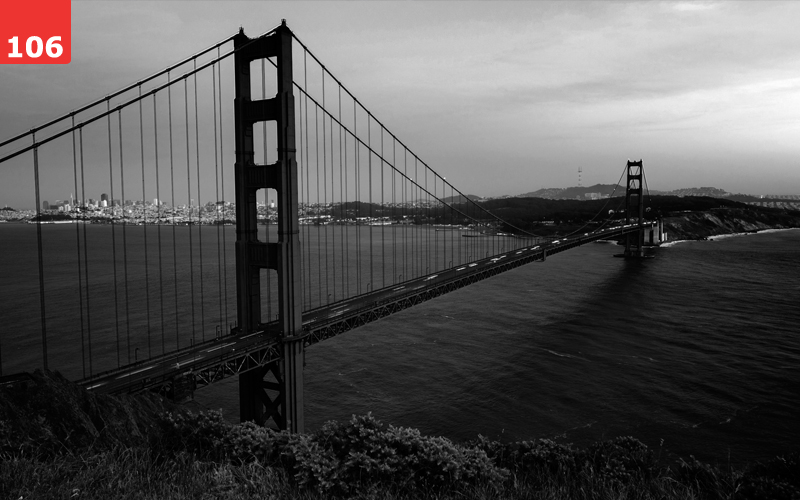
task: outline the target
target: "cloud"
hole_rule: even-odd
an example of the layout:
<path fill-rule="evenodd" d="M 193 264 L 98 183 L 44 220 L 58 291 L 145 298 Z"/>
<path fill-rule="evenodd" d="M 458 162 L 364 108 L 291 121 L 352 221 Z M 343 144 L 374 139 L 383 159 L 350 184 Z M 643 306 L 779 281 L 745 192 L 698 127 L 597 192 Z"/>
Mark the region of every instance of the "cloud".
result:
<path fill-rule="evenodd" d="M 682 12 L 695 12 L 706 11 L 714 9 L 718 7 L 718 4 L 711 2 L 702 2 L 696 1 L 694 2 L 679 2 L 672 5 L 671 4 L 671 8 L 677 11 Z"/>

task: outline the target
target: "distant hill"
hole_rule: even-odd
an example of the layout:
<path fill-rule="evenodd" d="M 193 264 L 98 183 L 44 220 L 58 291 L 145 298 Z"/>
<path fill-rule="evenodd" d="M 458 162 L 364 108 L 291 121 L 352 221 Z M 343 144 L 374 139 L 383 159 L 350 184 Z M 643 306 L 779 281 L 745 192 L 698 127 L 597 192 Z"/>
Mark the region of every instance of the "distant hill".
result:
<path fill-rule="evenodd" d="M 447 197 L 442 199 L 446 203 L 452 204 L 453 203 L 461 203 L 465 202 L 467 198 L 473 201 L 483 199 L 479 196 L 471 194 L 467 194 L 466 196 L 460 195 Z"/>
<path fill-rule="evenodd" d="M 622 211 L 625 202 L 624 193 L 617 192 L 613 198 L 607 199 L 581 201 L 577 200 L 552 200 L 534 197 L 497 199 L 484 201 L 479 204 L 508 223 L 506 230 L 513 232 L 515 227 L 541 234 L 551 234 L 569 232 L 585 225 L 591 221 L 596 225 L 611 218 L 616 220 L 623 216 Z M 721 198 L 692 196 L 653 196 L 645 198 L 645 205 L 652 208 L 645 218 L 676 215 L 691 211 L 705 211 L 724 207 L 756 212 L 780 212 L 773 209 L 757 207 Z"/>
<path fill-rule="evenodd" d="M 606 184 L 597 184 L 592 186 L 586 187 L 552 188 L 544 188 L 539 190 L 518 195 L 517 198 L 532 198 L 555 199 L 594 199 L 608 197 L 613 193 L 616 187 L 618 194 L 622 188 L 616 185 Z M 590 193 L 594 193 L 598 196 L 592 197 Z M 585 195 L 590 194 L 590 196 Z"/>
<path fill-rule="evenodd" d="M 683 188 L 665 192 L 660 192 L 656 193 L 652 190 L 651 193 L 656 194 L 684 197 L 682 196 L 705 196 L 718 198 L 729 197 L 731 194 L 722 189 L 713 187 L 700 187 L 698 188 Z"/>
<path fill-rule="evenodd" d="M 598 184 L 588 187 L 546 188 L 516 196 L 520 198 L 539 198 L 557 200 L 584 200 L 606 198 L 612 195 L 616 196 L 624 193 L 624 186 L 620 186 L 608 184 Z M 649 190 L 650 195 L 675 196 L 682 197 L 687 196 L 723 198 L 734 199 L 738 201 L 746 201 L 739 198 L 732 198 L 734 196 L 722 189 L 713 187 L 700 187 L 698 188 L 682 188 L 670 191 Z M 749 195 L 735 195 L 743 198 Z"/>

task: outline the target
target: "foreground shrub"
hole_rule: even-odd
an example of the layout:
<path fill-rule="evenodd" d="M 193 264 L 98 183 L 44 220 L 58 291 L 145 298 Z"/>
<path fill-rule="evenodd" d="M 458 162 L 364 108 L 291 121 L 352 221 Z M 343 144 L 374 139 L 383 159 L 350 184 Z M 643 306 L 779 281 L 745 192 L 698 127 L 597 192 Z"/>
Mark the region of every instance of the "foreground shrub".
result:
<path fill-rule="evenodd" d="M 561 444 L 549 439 L 543 439 L 510 443 L 502 443 L 492 440 L 480 435 L 477 440 L 469 442 L 470 444 L 482 450 L 499 466 L 526 476 L 530 479 L 538 482 L 558 480 L 558 482 L 565 482 L 575 475 L 578 469 L 578 459 L 579 454 L 568 445 Z"/>
<path fill-rule="evenodd" d="M 222 458 L 224 451 L 221 447 L 223 440 L 232 430 L 232 426 L 224 420 L 221 411 L 212 410 L 207 412 L 200 412 L 196 414 L 190 411 L 171 413 L 161 413 L 159 420 L 161 431 L 158 436 L 158 440 L 151 443 L 153 447 L 169 453 L 188 452 L 203 458 L 210 459 Z"/>
<path fill-rule="evenodd" d="M 786 457 L 778 457 L 764 464 L 757 464 L 749 469 L 742 477 L 739 492 L 742 498 L 757 500 L 800 500 L 800 453 L 796 452 Z"/>
<path fill-rule="evenodd" d="M 73 452 L 90 448 L 107 450 L 117 446 L 136 446 L 145 445 L 150 437 L 156 434 L 155 417 L 157 413 L 172 406 L 158 396 L 150 393 L 133 396 L 112 396 L 92 393 L 69 381 L 57 372 L 37 370 L 15 382 L 0 386 L 0 452 L 13 456 L 29 455 L 53 455 Z"/>
<path fill-rule="evenodd" d="M 656 462 L 652 453 L 645 444 L 632 437 L 619 437 L 614 439 L 592 444 L 582 455 L 583 467 L 588 467 L 594 474 L 621 484 L 629 484 L 634 480 L 641 479 L 648 480 L 657 468 Z"/>
<path fill-rule="evenodd" d="M 250 423 L 233 426 L 225 422 L 219 412 L 195 414 L 186 412 L 178 415 L 163 414 L 162 430 L 164 436 L 161 444 L 167 451 L 176 452 L 183 450 L 211 459 L 223 459 L 240 464 L 256 461 L 283 470 L 299 486 L 321 492 L 343 495 L 364 490 L 382 483 L 391 483 L 400 491 L 433 491 L 458 490 L 479 485 L 497 488 L 507 476 L 507 471 L 495 465 L 482 449 L 457 445 L 445 438 L 423 436 L 418 430 L 384 425 L 369 414 L 365 416 L 354 416 L 348 423 L 328 422 L 317 432 L 310 434 L 292 434 L 284 431 L 279 432 Z"/>
<path fill-rule="evenodd" d="M 351 484 L 362 485 L 385 481 L 390 481 L 410 489 L 444 489 L 486 484 L 499 485 L 507 475 L 507 471 L 496 466 L 484 451 L 473 447 L 456 445 L 446 438 L 424 436 L 416 429 L 391 426 L 385 426 L 369 414 L 365 416 L 353 416 L 349 423 L 327 422 L 313 437 L 338 464 L 334 476 L 338 480 L 337 489 L 345 493 Z"/>
<path fill-rule="evenodd" d="M 687 486 L 697 493 L 699 497 L 708 500 L 712 500 L 732 498 L 733 494 L 736 489 L 737 478 L 731 473 L 727 473 L 700 461 L 696 460 L 694 456 L 690 456 L 690 461 L 685 461 L 681 460 L 679 467 L 676 473 L 676 479 L 681 483 Z"/>

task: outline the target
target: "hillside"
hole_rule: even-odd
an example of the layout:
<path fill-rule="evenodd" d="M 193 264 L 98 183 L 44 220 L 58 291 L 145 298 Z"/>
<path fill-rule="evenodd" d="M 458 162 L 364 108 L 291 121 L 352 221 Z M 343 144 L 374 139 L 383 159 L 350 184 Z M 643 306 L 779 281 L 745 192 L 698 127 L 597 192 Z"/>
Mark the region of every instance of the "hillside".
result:
<path fill-rule="evenodd" d="M 512 499 L 634 498 L 643 500 L 699 498 L 760 499 L 790 500 L 800 497 L 799 454 L 794 454 L 740 470 L 709 465 L 691 458 L 670 464 L 660 462 L 661 450 L 652 450 L 633 437 L 616 437 L 579 450 L 547 438 L 506 444 L 481 437 L 459 444 L 442 437 L 425 436 L 415 429 L 386 425 L 369 415 L 355 416 L 348 422 L 329 422 L 315 432 L 300 434 L 274 431 L 251 423 L 230 425 L 219 412 L 195 413 L 170 405 L 151 393 L 121 397 L 95 395 L 52 373 L 37 372 L 26 376 L 0 378 L 0 497 L 5 498 L 84 498 L 243 499 L 284 498 L 311 499 L 349 498 L 390 500 L 411 499 L 507 498 Z"/>
<path fill-rule="evenodd" d="M 800 212 L 786 212 L 746 209 L 739 208 L 724 208 L 681 214 L 677 214 L 664 218 L 664 228 L 671 241 L 680 240 L 703 239 L 716 235 L 752 232 L 768 229 L 780 229 L 800 227 Z"/>
<path fill-rule="evenodd" d="M 742 202 L 796 202 L 800 203 L 800 195 L 761 195 L 757 196 L 746 194 L 734 194 L 715 187 L 694 187 L 676 189 L 669 191 L 663 191 L 652 189 L 648 190 L 650 196 L 699 197 L 710 197 Z M 533 197 L 556 200 L 572 200 L 576 199 L 583 200 L 593 198 L 589 194 L 594 193 L 601 198 L 609 196 L 616 190 L 616 195 L 624 194 L 624 187 L 610 184 L 598 184 L 588 187 L 546 188 L 514 196 L 518 198 L 528 198 Z"/>
<path fill-rule="evenodd" d="M 586 199 L 586 193 L 596 193 L 603 197 L 608 197 L 616 190 L 617 194 L 622 192 L 623 188 L 609 184 L 597 184 L 592 186 L 586 187 L 552 188 L 544 188 L 539 190 L 518 195 L 517 198 L 527 198 L 562 199 Z"/>
<path fill-rule="evenodd" d="M 685 196 L 652 196 L 645 198 L 645 206 L 651 209 L 645 216 L 649 219 L 662 217 L 669 228 L 670 239 L 701 239 L 714 234 L 724 234 L 774 228 L 800 227 L 800 211 L 762 207 L 721 198 Z M 600 200 L 554 200 L 538 198 L 511 198 L 487 200 L 479 204 L 508 223 L 501 229 L 513 233 L 522 230 L 545 236 L 565 235 L 575 231 L 591 230 L 603 224 L 616 224 L 623 216 L 625 199 L 621 197 Z"/>

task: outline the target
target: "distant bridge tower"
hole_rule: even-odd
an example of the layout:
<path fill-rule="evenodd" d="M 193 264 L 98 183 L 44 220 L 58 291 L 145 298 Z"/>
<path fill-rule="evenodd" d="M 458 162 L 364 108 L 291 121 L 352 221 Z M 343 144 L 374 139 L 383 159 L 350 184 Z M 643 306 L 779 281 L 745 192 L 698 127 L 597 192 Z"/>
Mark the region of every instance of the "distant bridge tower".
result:
<path fill-rule="evenodd" d="M 641 227 L 644 221 L 644 206 L 642 194 L 643 162 L 641 159 L 637 161 L 627 161 L 626 213 L 626 224 L 636 223 Z M 644 256 L 644 231 L 643 229 L 635 233 L 626 234 L 624 258 L 640 258 Z"/>
<path fill-rule="evenodd" d="M 298 206 L 298 194 L 295 133 L 295 111 L 292 68 L 292 33 L 284 22 L 274 33 L 264 38 L 250 39 L 242 31 L 234 38 L 235 54 L 235 130 L 236 152 L 235 177 L 236 221 L 236 251 L 238 328 L 245 333 L 263 331 L 265 326 L 261 319 L 260 270 L 265 268 L 277 270 L 279 301 L 279 336 L 283 359 L 239 374 L 240 416 L 242 421 L 252 420 L 263 424 L 272 418 L 279 428 L 297 432 L 304 431 L 303 396 L 303 341 Z M 273 189 L 277 191 L 278 211 L 278 243 L 258 242 L 256 193 L 260 189 Z M 251 100 L 250 62 L 275 56 L 277 67 L 277 95 L 272 99 Z M 256 165 L 254 159 L 253 124 L 272 120 L 277 121 L 278 162 L 268 165 Z"/>

